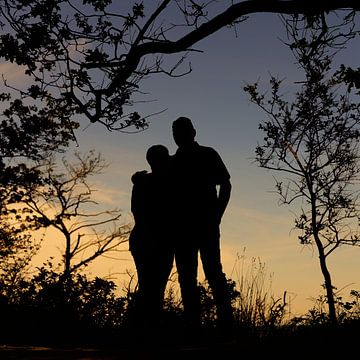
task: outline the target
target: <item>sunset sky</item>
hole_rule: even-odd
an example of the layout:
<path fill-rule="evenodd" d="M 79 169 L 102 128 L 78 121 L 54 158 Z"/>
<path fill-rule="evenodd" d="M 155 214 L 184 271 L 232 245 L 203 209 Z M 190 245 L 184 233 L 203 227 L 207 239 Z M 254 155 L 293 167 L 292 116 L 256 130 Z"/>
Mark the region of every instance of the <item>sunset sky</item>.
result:
<path fill-rule="evenodd" d="M 296 81 L 302 80 L 290 50 L 280 41 L 286 39 L 283 26 L 276 14 L 256 14 L 237 26 L 237 37 L 233 29 L 227 28 L 198 43 L 195 48 L 202 51 L 189 54 L 188 60 L 193 68 L 192 73 L 184 77 L 172 79 L 162 75 L 151 77 L 144 82 L 142 90 L 150 94 L 144 99 L 157 101 L 134 105 L 134 109 L 146 115 L 167 109 L 158 116 L 150 117 L 150 127 L 143 132 L 131 134 L 109 132 L 100 125 L 89 125 L 84 121 L 77 135 L 80 146 L 77 150 L 84 152 L 90 149 L 98 150 L 110 164 L 106 172 L 94 180 L 98 189 L 97 200 L 108 207 L 119 207 L 123 210 L 124 222 L 133 221 L 130 212 L 131 176 L 136 170 L 148 169 L 145 159 L 145 153 L 148 147 L 154 144 L 165 144 L 173 154 L 176 149 L 171 132 L 171 122 L 179 116 L 186 116 L 192 119 L 197 130 L 197 141 L 201 144 L 214 147 L 221 155 L 230 172 L 233 187 L 231 199 L 222 222 L 222 256 L 225 273 L 235 281 L 239 275 L 234 267 L 239 256 L 245 256 L 245 264 L 250 264 L 253 258 L 265 263 L 274 296 L 280 298 L 285 290 L 290 296 L 292 314 L 302 314 L 313 305 L 311 298 L 316 298 L 322 291 L 321 285 L 323 281 L 318 262 L 316 250 L 299 244 L 296 231 L 292 231 L 295 208 L 278 205 L 278 196 L 274 192 L 274 181 L 272 173 L 260 168 L 253 160 L 256 146 L 263 136 L 258 129 L 259 122 L 265 118 L 263 112 L 250 102 L 242 87 L 248 83 L 258 81 L 266 86 L 271 73 L 285 79 L 285 91 L 290 94 L 296 90 Z M 335 286 L 346 296 L 352 288 L 360 291 L 360 268 L 359 264 L 360 248 L 345 247 L 339 249 L 329 257 L 329 266 Z M 105 259 L 97 262 L 90 270 L 93 274 L 107 275 L 135 269 L 129 252 L 124 252 L 120 260 Z M 360 66 L 360 43 L 358 39 L 352 43 L 339 62 Z M 38 258 L 39 262 L 56 249 L 53 244 L 45 246 L 42 254 Z M 3 74 L 16 77 L 10 65 L 2 64 L 0 69 Z M 159 213 L 159 229 L 162 220 Z M 117 278 L 120 288 L 122 279 Z M 178 57 L 172 56 L 174 63 Z"/>

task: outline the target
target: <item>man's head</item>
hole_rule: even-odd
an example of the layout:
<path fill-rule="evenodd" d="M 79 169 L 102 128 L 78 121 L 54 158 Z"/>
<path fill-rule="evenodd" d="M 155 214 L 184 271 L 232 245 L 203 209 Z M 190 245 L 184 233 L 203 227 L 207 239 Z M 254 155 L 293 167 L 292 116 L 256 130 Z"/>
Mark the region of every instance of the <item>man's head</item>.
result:
<path fill-rule="evenodd" d="M 168 164 L 168 162 L 170 158 L 168 148 L 162 145 L 152 145 L 147 151 L 146 155 L 146 159 L 148 162 L 153 172 L 160 172 L 164 171 Z"/>
<path fill-rule="evenodd" d="M 180 117 L 174 121 L 172 125 L 173 137 L 175 142 L 179 147 L 186 146 L 193 143 L 196 135 L 196 131 L 190 119 L 186 117 Z"/>

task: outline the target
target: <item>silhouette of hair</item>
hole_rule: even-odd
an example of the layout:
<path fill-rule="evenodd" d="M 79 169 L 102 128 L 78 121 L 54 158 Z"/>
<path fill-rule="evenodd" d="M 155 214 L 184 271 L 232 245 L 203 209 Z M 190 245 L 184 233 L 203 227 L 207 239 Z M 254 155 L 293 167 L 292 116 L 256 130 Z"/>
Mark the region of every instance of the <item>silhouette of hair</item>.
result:
<path fill-rule="evenodd" d="M 178 146 L 181 146 L 192 143 L 196 135 L 196 131 L 190 119 L 186 117 L 179 117 L 173 122 L 172 127 L 172 128 L 174 139 Z"/>
<path fill-rule="evenodd" d="M 186 117 L 179 117 L 173 122 L 172 126 L 173 130 L 181 129 L 186 130 L 195 130 L 195 129 L 192 123 L 191 119 L 190 119 Z"/>
<path fill-rule="evenodd" d="M 167 148 L 163 145 L 158 144 L 160 145 L 154 145 L 150 147 L 147 151 L 146 155 L 146 159 L 151 167 L 152 168 L 157 168 L 162 165 L 166 162 L 169 156 L 169 152 Z"/>

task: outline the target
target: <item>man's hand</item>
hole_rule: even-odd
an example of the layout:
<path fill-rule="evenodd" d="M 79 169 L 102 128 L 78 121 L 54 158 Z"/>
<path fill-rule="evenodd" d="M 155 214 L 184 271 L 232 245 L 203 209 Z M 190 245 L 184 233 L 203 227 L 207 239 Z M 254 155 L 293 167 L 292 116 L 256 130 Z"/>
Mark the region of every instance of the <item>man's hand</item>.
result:
<path fill-rule="evenodd" d="M 218 200 L 218 219 L 220 225 L 221 220 L 226 208 L 230 198 L 232 186 L 230 182 L 230 180 L 229 180 L 225 182 L 221 184 L 220 184 Z"/>
<path fill-rule="evenodd" d="M 132 183 L 134 184 L 141 179 L 141 177 L 147 174 L 148 172 L 145 170 L 141 170 L 143 171 L 138 171 L 133 174 L 131 178 Z"/>

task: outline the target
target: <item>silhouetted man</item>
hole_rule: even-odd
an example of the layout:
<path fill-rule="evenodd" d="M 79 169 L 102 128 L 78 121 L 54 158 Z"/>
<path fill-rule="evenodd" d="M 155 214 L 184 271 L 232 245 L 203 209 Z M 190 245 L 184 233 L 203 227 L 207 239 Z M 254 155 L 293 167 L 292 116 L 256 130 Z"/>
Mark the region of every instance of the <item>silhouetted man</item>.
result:
<path fill-rule="evenodd" d="M 169 207 L 171 199 L 169 191 L 169 170 L 170 156 L 167 148 L 162 145 L 154 145 L 149 148 L 146 154 L 146 158 L 153 172 L 139 171 L 132 176 L 133 185 L 131 201 L 131 209 L 134 216 L 135 224 L 130 236 L 129 243 L 131 253 L 135 262 L 138 278 L 138 290 L 136 296 L 133 320 L 133 325 L 147 328 L 157 326 L 162 317 L 164 293 L 172 267 L 174 256 L 174 247 L 169 235 L 170 217 Z"/>
<path fill-rule="evenodd" d="M 200 145 L 195 141 L 196 131 L 190 119 L 185 117 L 181 117 L 174 121 L 172 127 L 174 140 L 178 147 L 172 162 L 175 179 L 175 198 L 177 229 L 173 231 L 176 235 L 175 257 L 184 308 L 185 318 L 190 325 L 198 325 L 200 321 L 200 301 L 197 281 L 198 261 L 198 252 L 200 255 L 204 272 L 213 294 L 216 304 L 218 325 L 226 327 L 232 325 L 232 308 L 226 278 L 222 268 L 220 252 L 220 223 L 230 198 L 231 190 L 230 175 L 220 156 L 213 148 Z"/>

